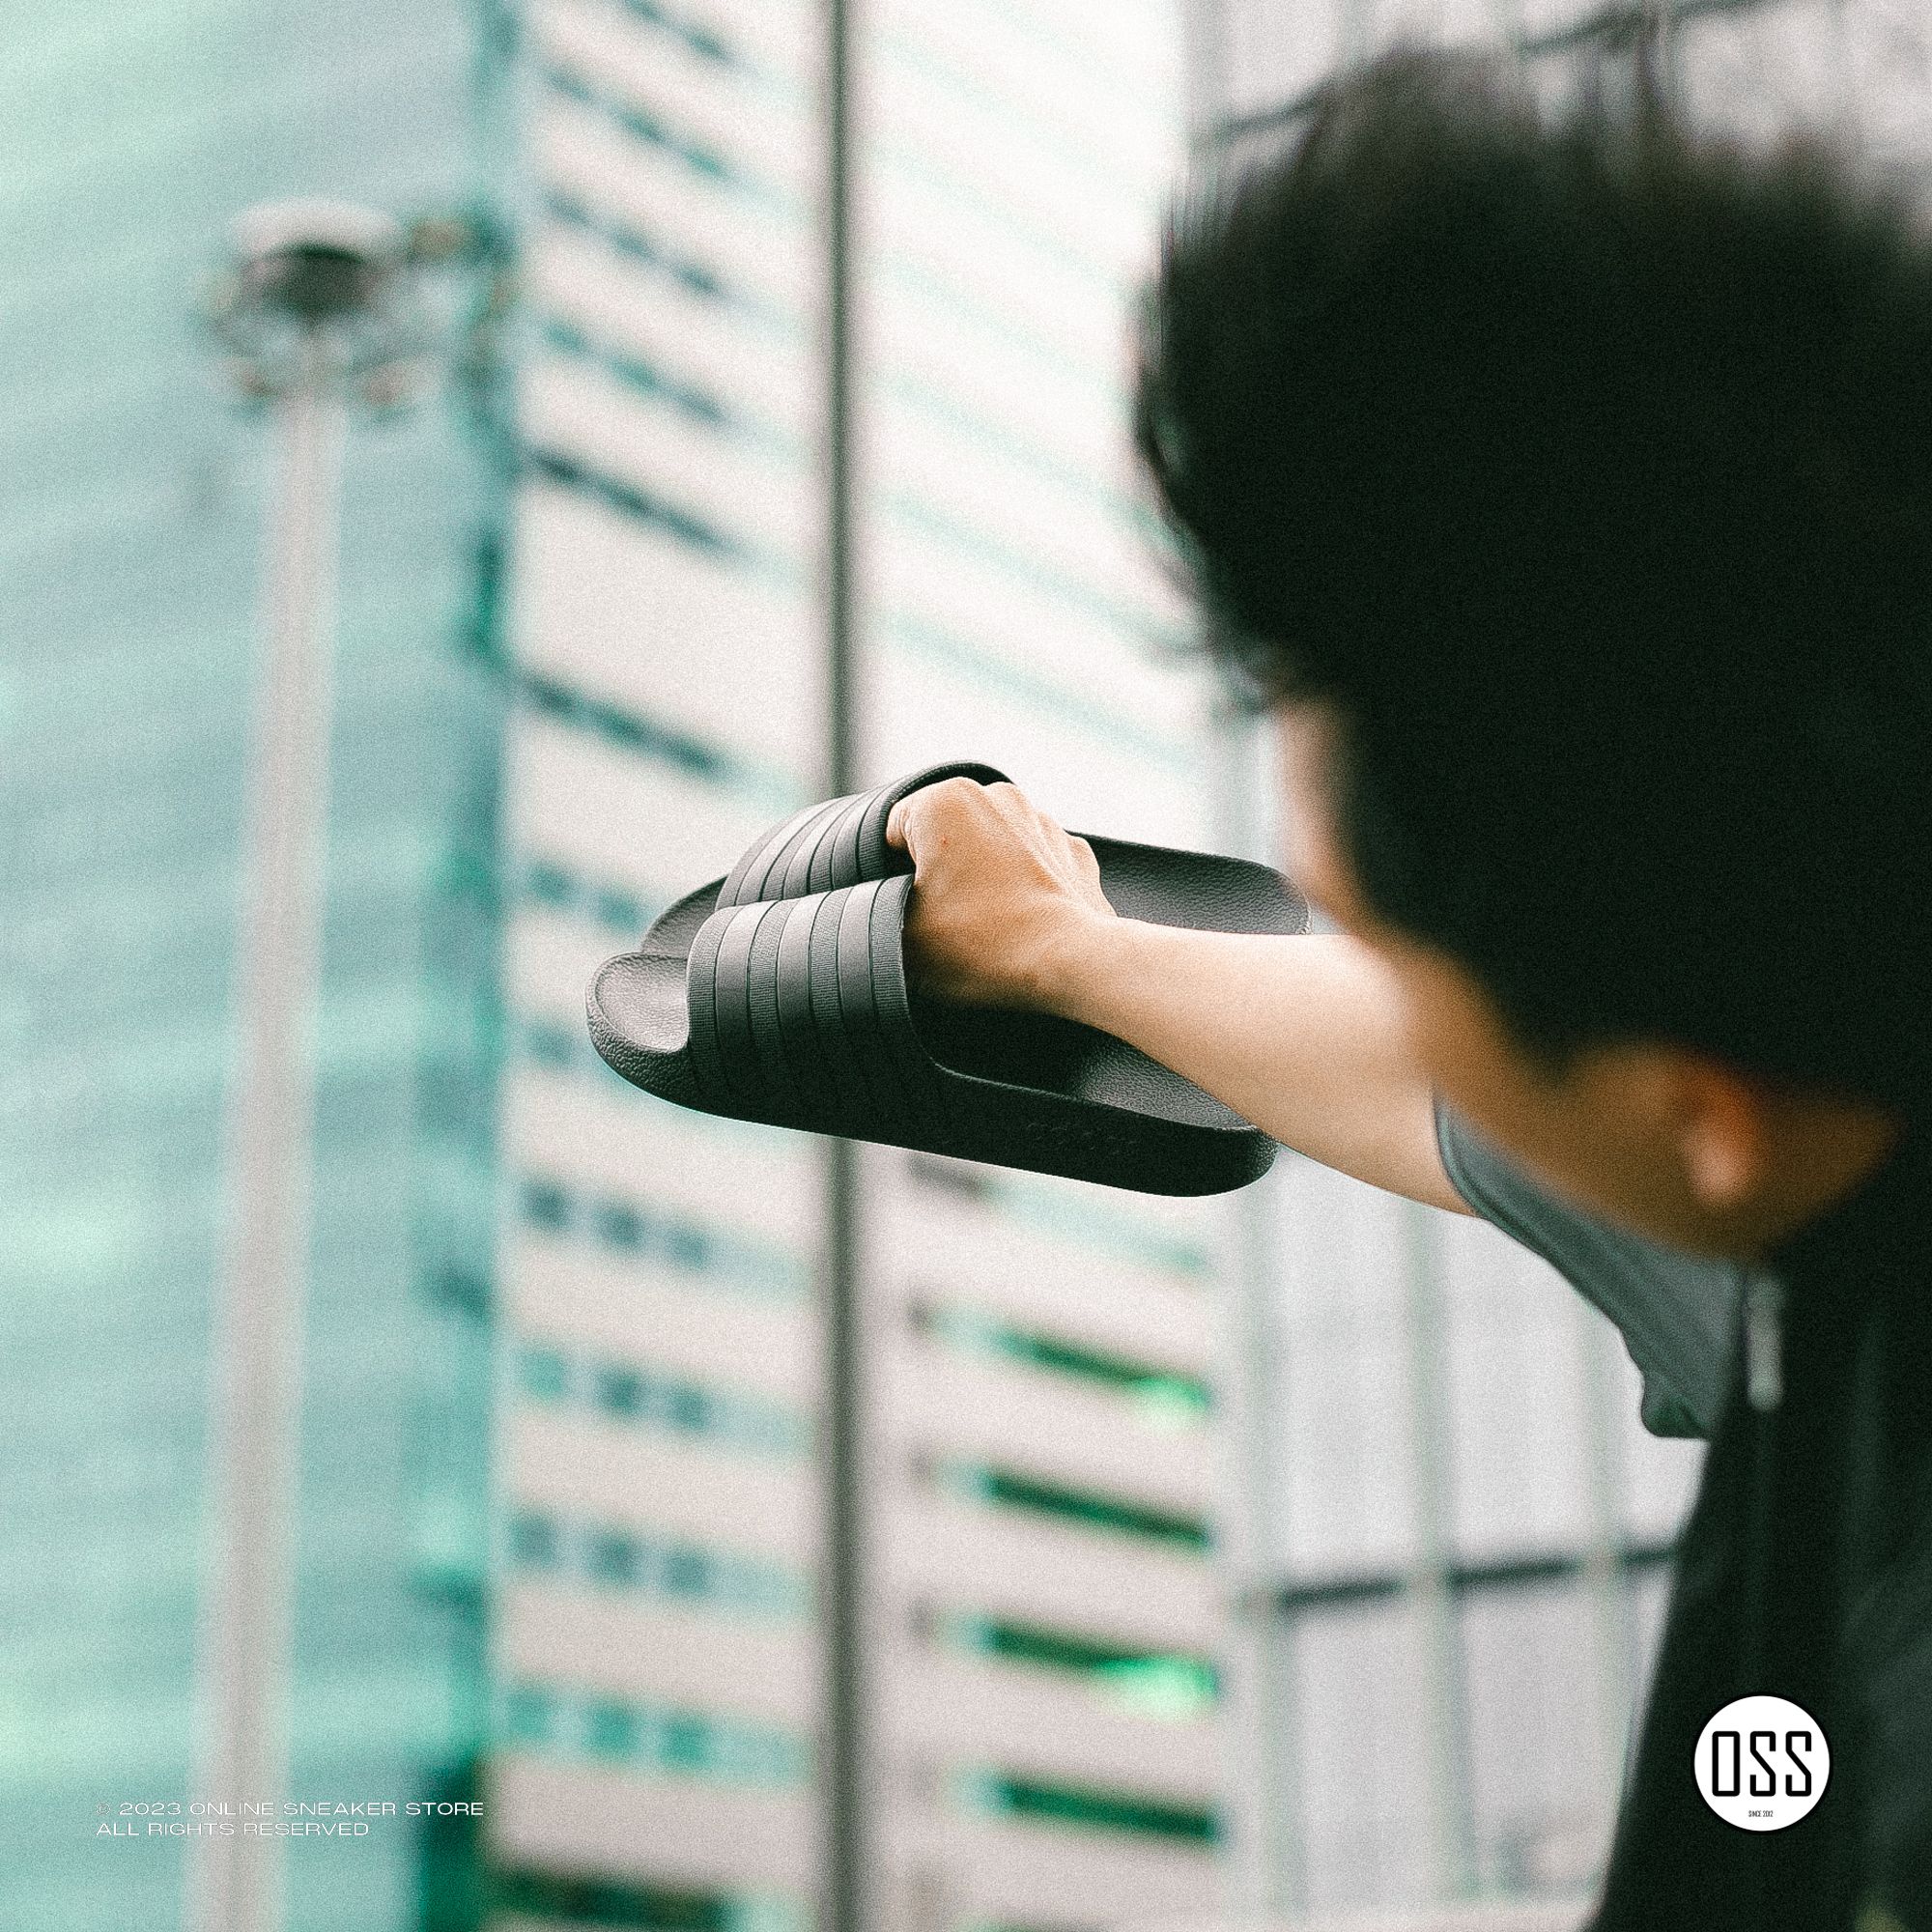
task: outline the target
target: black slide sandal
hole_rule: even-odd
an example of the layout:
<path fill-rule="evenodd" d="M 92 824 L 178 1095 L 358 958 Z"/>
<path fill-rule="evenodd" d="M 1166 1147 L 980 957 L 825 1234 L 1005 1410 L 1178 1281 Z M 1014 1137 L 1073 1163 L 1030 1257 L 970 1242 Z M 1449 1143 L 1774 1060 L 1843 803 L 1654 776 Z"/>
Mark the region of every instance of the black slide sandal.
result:
<path fill-rule="evenodd" d="M 714 969 L 713 1003 L 715 1036 L 728 1092 L 735 1106 L 760 1106 L 767 1098 L 752 1036 L 750 964 L 753 943 L 771 909 L 768 901 L 740 906 L 728 912 Z"/>
<path fill-rule="evenodd" d="M 838 988 L 842 1044 L 851 1052 L 889 1126 L 886 1137 L 892 1139 L 908 1130 L 914 1119 L 895 1063 L 880 1033 L 875 1007 L 871 952 L 871 914 L 878 882 L 864 882 L 840 889 L 833 895 L 839 908 L 838 954 Z"/>
<path fill-rule="evenodd" d="M 829 1059 L 822 1051 L 811 1006 L 811 944 L 819 914 L 827 901 L 821 894 L 795 901 L 780 943 L 776 963 L 777 1029 L 805 1118 L 843 1118 L 848 1107 L 836 1082 L 835 1056 Z"/>
<path fill-rule="evenodd" d="M 760 836 L 744 853 L 719 887 L 715 903 L 722 907 L 755 901 L 762 896 L 762 888 L 777 849 L 832 808 L 827 803 L 808 807 Z"/>
<path fill-rule="evenodd" d="M 728 916 L 714 915 L 706 920 L 692 941 L 685 971 L 677 976 L 687 1003 L 690 1071 L 696 1091 L 716 1100 L 727 1100 L 730 1091 L 717 1038 L 716 1009 L 716 968 L 720 946 L 729 920 Z"/>
<path fill-rule="evenodd" d="M 753 940 L 747 966 L 747 992 L 753 1048 L 764 1083 L 759 1091 L 771 1095 L 779 1107 L 779 1119 L 810 1118 L 813 1111 L 806 1103 L 795 1079 L 780 1030 L 779 1008 L 778 957 L 783 931 L 797 906 L 797 901 L 774 900 Z"/>
<path fill-rule="evenodd" d="M 834 855 L 838 848 L 846 819 L 855 820 L 863 810 L 866 802 L 863 795 L 850 799 L 841 812 L 835 814 L 816 844 L 808 876 L 809 889 L 815 893 L 833 890 Z"/>
<path fill-rule="evenodd" d="M 838 947 L 843 897 L 822 893 L 816 895 L 817 910 L 812 928 L 810 991 L 812 1021 L 818 1037 L 820 1063 L 829 1069 L 842 1102 L 832 1118 L 850 1121 L 865 1118 L 876 1105 L 871 1087 L 846 1040 L 839 984 Z"/>
<path fill-rule="evenodd" d="M 966 1007 L 922 995 L 907 984 L 900 940 L 910 894 L 909 861 L 884 841 L 891 808 L 911 791 L 955 775 L 997 783 L 1004 776 L 983 764 L 937 765 L 876 791 L 807 808 L 759 838 L 725 878 L 687 895 L 658 921 L 638 950 L 605 962 L 589 988 L 589 1028 L 601 1056 L 632 1084 L 676 1103 L 729 1116 L 1169 1195 L 1208 1194 L 1247 1184 L 1268 1169 L 1275 1144 L 1190 1083 L 1114 1037 L 1051 1016 Z M 1107 896 L 1122 916 L 1200 929 L 1286 935 L 1306 930 L 1306 907 L 1278 873 L 1245 861 L 1090 837 Z"/>

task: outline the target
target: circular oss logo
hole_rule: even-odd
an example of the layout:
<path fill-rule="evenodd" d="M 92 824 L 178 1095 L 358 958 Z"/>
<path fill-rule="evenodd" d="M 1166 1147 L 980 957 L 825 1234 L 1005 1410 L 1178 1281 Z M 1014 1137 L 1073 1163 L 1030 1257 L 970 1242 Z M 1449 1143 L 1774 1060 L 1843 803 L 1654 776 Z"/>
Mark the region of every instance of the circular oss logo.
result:
<path fill-rule="evenodd" d="M 1694 1773 L 1699 1790 L 1712 1810 L 1734 1827 L 1752 1832 L 1778 1831 L 1801 1820 L 1814 1808 L 1830 1780 L 1831 1753 L 1821 1727 L 1801 1706 L 1774 1695 L 1755 1695 L 1738 1699 L 1719 1711 L 1705 1726 L 1696 1744 Z"/>

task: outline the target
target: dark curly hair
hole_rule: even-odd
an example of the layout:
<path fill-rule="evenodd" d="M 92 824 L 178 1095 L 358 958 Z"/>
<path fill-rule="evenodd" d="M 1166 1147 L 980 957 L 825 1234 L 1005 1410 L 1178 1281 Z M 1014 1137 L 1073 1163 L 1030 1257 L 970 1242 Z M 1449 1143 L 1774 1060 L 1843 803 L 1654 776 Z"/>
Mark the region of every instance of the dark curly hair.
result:
<path fill-rule="evenodd" d="M 1368 903 L 1393 925 L 1454 955 L 1486 986 L 1525 1045 L 1555 1055 L 1598 1039 L 1674 1038 L 1770 1078 L 1922 1108 L 1932 1076 L 1932 254 L 1908 207 L 1814 145 L 1753 153 L 1699 139 L 1660 114 L 1589 107 L 1551 117 L 1499 61 L 1403 53 L 1338 82 L 1292 147 L 1193 196 L 1175 217 L 1144 316 L 1137 439 L 1208 609 L 1212 645 L 1267 698 L 1327 705 L 1343 727 L 1337 829 Z"/>

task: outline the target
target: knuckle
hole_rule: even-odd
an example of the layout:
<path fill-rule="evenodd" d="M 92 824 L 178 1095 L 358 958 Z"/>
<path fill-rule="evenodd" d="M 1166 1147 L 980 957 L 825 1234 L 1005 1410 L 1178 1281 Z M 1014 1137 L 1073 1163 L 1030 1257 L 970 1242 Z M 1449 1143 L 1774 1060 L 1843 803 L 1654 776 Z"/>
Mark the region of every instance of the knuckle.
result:
<path fill-rule="evenodd" d="M 924 801 L 932 811 L 953 815 L 970 810 L 973 798 L 980 788 L 969 779 L 954 775 L 913 795 Z"/>

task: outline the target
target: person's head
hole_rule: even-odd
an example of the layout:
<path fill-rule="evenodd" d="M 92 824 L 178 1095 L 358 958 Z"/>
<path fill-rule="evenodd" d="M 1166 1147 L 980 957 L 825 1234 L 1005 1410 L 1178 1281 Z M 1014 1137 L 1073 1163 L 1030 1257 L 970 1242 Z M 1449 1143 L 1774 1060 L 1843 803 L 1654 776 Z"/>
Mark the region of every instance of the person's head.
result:
<path fill-rule="evenodd" d="M 1697 140 L 1655 114 L 1546 116 L 1497 64 L 1406 54 L 1338 84 L 1291 148 L 1194 199 L 1176 219 L 1146 316 L 1138 440 L 1207 605 L 1215 646 L 1282 719 L 1293 775 L 1296 867 L 1332 912 L 1385 951 L 1407 991 L 1419 1046 L 1443 1093 L 1563 1187 L 1657 1234 L 1742 1252 L 1782 1234 L 1842 1188 L 1932 1096 L 1932 253 L 1907 212 L 1811 149 L 1752 156 Z"/>

